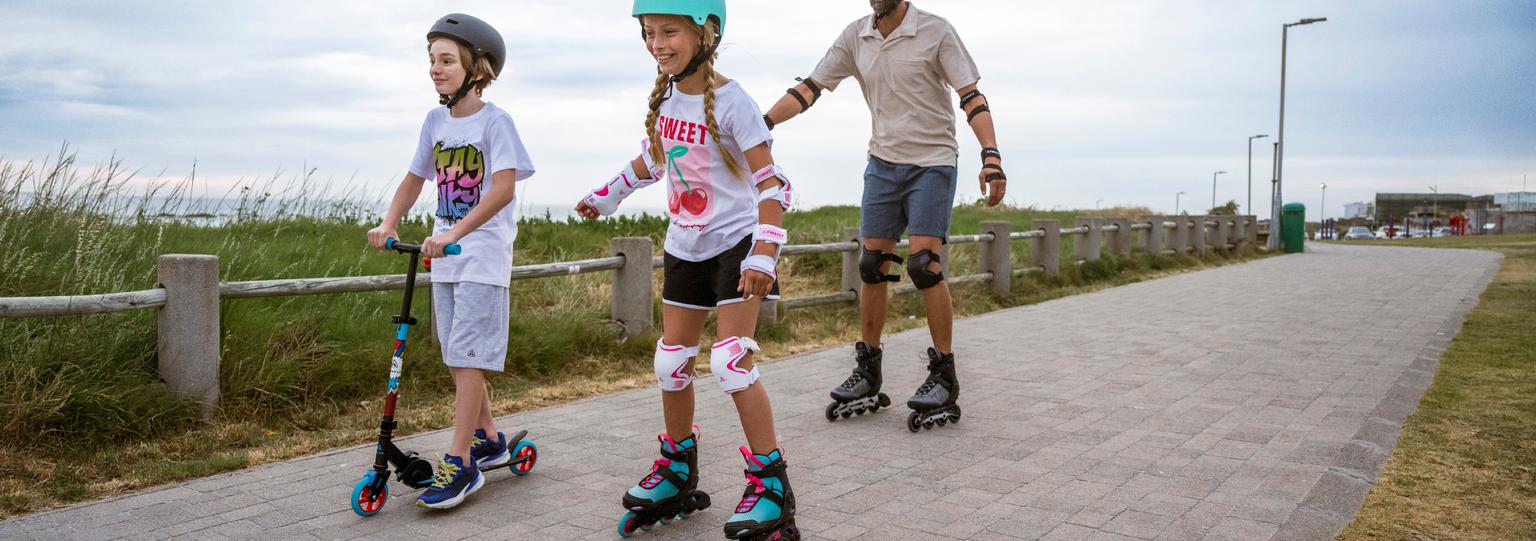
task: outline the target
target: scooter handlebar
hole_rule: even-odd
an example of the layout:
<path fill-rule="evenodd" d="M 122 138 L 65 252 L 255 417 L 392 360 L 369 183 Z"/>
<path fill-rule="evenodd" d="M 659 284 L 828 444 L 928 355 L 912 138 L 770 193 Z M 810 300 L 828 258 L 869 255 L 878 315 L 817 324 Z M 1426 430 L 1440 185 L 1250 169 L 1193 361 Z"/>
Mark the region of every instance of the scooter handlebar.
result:
<path fill-rule="evenodd" d="M 393 238 L 389 238 L 386 242 L 386 249 L 394 250 L 401 253 L 421 253 L 421 245 L 403 243 Z M 450 244 L 444 247 L 444 253 L 447 255 L 459 255 L 463 252 L 461 246 L 456 244 Z"/>

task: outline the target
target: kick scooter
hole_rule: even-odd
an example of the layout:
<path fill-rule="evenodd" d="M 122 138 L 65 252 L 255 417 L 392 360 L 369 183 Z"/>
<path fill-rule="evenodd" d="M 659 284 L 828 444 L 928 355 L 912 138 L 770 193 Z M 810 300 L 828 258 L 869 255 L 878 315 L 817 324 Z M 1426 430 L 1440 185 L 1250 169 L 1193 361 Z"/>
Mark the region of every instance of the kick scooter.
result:
<path fill-rule="evenodd" d="M 351 506 L 354 512 L 363 517 L 373 516 L 381 510 L 388 498 L 388 483 L 391 465 L 399 481 L 412 489 L 422 489 L 434 483 L 433 464 L 413 451 L 403 451 L 392 442 L 392 433 L 398 425 L 394 418 L 399 383 L 403 365 L 402 357 L 410 327 L 418 322 L 410 314 L 421 250 L 421 246 L 402 243 L 393 238 L 386 240 L 386 248 L 410 256 L 410 264 L 407 271 L 401 314 L 391 317 L 397 330 L 374 465 L 355 486 L 351 498 Z M 507 466 L 518 477 L 528 474 L 537 461 L 537 447 L 533 442 L 524 440 L 528 431 L 524 430 L 508 436 L 508 445 L 514 456 L 508 463 L 481 471 L 487 471 Z M 461 246 L 451 243 L 443 250 L 448 256 L 461 254 Z"/>

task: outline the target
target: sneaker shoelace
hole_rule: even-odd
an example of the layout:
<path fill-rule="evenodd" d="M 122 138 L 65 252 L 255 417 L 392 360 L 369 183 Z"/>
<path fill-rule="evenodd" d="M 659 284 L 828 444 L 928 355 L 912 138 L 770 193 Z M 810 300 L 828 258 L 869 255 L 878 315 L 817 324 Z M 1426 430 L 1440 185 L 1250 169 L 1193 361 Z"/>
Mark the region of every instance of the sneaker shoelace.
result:
<path fill-rule="evenodd" d="M 440 463 L 439 469 L 432 485 L 432 488 L 441 489 L 451 484 L 453 480 L 460 468 L 447 460 Z"/>

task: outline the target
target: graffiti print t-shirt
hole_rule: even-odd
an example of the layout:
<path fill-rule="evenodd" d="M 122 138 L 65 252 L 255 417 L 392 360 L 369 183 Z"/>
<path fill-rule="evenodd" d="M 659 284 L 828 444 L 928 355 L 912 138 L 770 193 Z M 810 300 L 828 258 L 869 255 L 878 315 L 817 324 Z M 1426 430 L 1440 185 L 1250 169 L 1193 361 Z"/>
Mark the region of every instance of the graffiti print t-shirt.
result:
<path fill-rule="evenodd" d="M 665 161 L 670 222 L 664 250 L 674 256 L 689 261 L 702 261 L 715 257 L 751 235 L 758 221 L 756 191 L 743 150 L 773 141 L 757 105 L 735 80 L 717 88 L 714 115 L 721 132 L 720 141 L 742 170 L 741 176 L 733 175 L 724 162 L 706 127 L 703 95 L 690 95 L 675 91 L 661 106 L 657 129 L 660 133 Z"/>
<path fill-rule="evenodd" d="M 535 170 L 510 115 L 493 104 L 487 102 L 481 110 L 467 117 L 453 118 L 445 107 L 434 108 L 428 115 L 423 125 L 417 150 L 409 171 L 434 183 L 437 195 L 434 235 L 444 233 L 473 210 L 492 189 L 494 173 L 510 169 L 516 170 L 516 181 L 523 181 L 532 175 Z M 517 233 L 516 201 L 507 205 L 481 226 L 458 241 L 463 254 L 434 260 L 431 275 L 433 282 L 470 282 L 509 287 L 513 246 Z"/>

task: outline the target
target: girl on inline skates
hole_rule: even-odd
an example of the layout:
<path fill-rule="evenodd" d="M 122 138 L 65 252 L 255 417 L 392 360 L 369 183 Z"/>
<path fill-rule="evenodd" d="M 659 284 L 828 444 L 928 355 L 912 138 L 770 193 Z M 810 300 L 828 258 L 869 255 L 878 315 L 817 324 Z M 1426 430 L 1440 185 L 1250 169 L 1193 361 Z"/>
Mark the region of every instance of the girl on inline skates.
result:
<path fill-rule="evenodd" d="M 661 450 L 651 472 L 623 496 L 623 506 L 630 511 L 618 523 L 621 536 L 709 506 L 708 495 L 698 490 L 697 448 L 692 381 L 701 335 L 709 310 L 717 310 L 718 340 L 711 345 L 710 366 L 717 383 L 734 401 L 748 444 L 740 448 L 746 462 L 747 490 L 724 528 L 726 538 L 757 540 L 799 539 L 793 520 L 794 500 L 785 472 L 785 460 L 777 442 L 769 399 L 752 357 L 759 348 L 752 338 L 761 301 L 777 297 L 776 258 L 788 235 L 779 225 L 791 202 L 789 181 L 774 163 L 769 148 L 772 138 L 757 106 L 740 85 L 715 71 L 716 50 L 726 26 L 725 0 L 635 0 L 632 14 L 639 19 L 643 40 L 658 66 L 640 155 L 626 163 L 611 180 L 591 191 L 575 209 L 588 219 L 613 213 L 623 199 L 641 187 L 666 179 L 670 222 L 665 244 L 663 331 L 653 361 L 661 391 L 666 431 L 659 436 Z"/>

